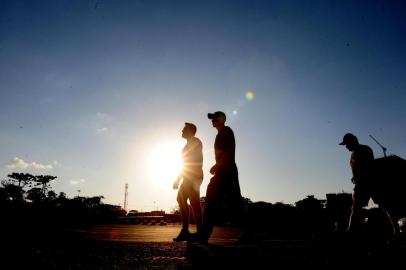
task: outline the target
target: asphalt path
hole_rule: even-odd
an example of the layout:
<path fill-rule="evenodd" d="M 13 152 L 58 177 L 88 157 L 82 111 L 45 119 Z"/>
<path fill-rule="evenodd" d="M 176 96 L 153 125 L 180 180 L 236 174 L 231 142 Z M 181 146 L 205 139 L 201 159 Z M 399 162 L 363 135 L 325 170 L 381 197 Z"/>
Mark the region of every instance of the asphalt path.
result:
<path fill-rule="evenodd" d="M 100 224 L 90 227 L 86 233 L 89 238 L 96 240 L 100 240 L 118 242 L 172 242 L 174 237 L 176 237 L 181 229 L 180 224 L 155 225 L 125 224 Z M 212 236 L 209 241 L 209 243 L 216 244 L 222 244 L 224 245 L 233 243 L 238 239 L 241 233 L 237 228 L 229 227 L 215 227 Z M 195 233 L 195 227 L 191 225 L 190 231 Z"/>

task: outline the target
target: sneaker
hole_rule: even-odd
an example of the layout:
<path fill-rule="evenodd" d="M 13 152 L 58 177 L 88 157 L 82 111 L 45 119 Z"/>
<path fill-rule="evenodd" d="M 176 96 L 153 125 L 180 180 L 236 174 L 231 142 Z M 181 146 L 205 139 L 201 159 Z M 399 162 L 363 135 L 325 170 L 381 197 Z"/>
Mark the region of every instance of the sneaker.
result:
<path fill-rule="evenodd" d="M 178 236 L 175 238 L 173 238 L 173 241 L 178 242 L 185 241 L 189 240 L 190 234 L 188 230 L 184 230 L 182 229 Z"/>

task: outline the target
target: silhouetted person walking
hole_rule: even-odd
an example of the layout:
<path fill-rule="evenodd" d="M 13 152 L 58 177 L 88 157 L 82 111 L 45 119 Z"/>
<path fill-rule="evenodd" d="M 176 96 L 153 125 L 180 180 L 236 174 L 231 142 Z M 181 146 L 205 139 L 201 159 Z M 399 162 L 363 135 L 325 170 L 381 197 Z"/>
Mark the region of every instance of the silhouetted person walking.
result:
<path fill-rule="evenodd" d="M 345 145 L 348 150 L 352 152 L 350 160 L 350 164 L 353 176 L 351 180 L 354 185 L 353 193 L 352 195 L 353 201 L 349 223 L 347 231 L 352 232 L 358 232 L 362 226 L 363 214 L 362 216 L 363 207 L 367 206 L 372 194 L 372 188 L 373 182 L 371 172 L 371 166 L 374 159 L 374 155 L 372 149 L 368 146 L 359 144 L 357 137 L 350 133 L 344 135 L 342 142 L 338 145 Z"/>
<path fill-rule="evenodd" d="M 235 160 L 235 138 L 231 127 L 225 126 L 226 116 L 222 111 L 216 111 L 218 112 L 208 114 L 208 118 L 212 120 L 212 124 L 218 131 L 215 141 L 214 147 L 216 164 L 210 169 L 210 172 L 213 176 L 208 185 L 206 193 L 206 202 L 204 212 L 202 232 L 197 237 L 199 242 L 207 242 L 212 233 L 218 211 L 221 207 L 221 205 L 226 199 L 231 205 L 232 213 L 231 213 L 234 218 L 239 216 L 242 205 L 242 200 L 238 177 L 238 172 Z"/>
<path fill-rule="evenodd" d="M 197 230 L 198 232 L 201 231 L 202 219 L 200 200 L 200 186 L 203 180 L 202 162 L 203 163 L 202 145 L 201 141 L 195 136 L 197 128 L 193 123 L 186 123 L 182 131 L 182 137 L 186 139 L 187 142 L 182 151 L 183 167 L 182 171 L 173 184 L 173 188 L 177 189 L 181 180 L 183 180 L 178 192 L 177 198 L 182 218 L 182 229 L 178 236 L 172 240 L 177 241 L 184 241 L 188 240 L 189 234 L 189 207 L 187 201 L 189 199 L 192 208 Z"/>
<path fill-rule="evenodd" d="M 350 133 L 344 135 L 343 140 L 339 145 L 345 145 L 348 150 L 352 152 L 350 163 L 353 175 L 352 180 L 354 184 L 354 188 L 352 196 L 353 198 L 353 203 L 348 227 L 347 231 L 352 232 L 359 232 L 362 225 L 363 216 L 362 212 L 364 207 L 368 205 L 369 200 L 372 198 L 374 202 L 379 204 L 380 208 L 384 211 L 386 217 L 392 227 L 393 236 L 396 237 L 399 233 L 399 226 L 398 221 L 394 212 L 385 200 L 382 200 L 382 192 L 386 189 L 382 190 L 378 184 L 385 179 L 379 179 L 374 175 L 377 164 L 374 160 L 374 155 L 372 149 L 368 146 L 359 144 L 357 137 Z M 383 195 L 390 196 L 387 193 Z"/>

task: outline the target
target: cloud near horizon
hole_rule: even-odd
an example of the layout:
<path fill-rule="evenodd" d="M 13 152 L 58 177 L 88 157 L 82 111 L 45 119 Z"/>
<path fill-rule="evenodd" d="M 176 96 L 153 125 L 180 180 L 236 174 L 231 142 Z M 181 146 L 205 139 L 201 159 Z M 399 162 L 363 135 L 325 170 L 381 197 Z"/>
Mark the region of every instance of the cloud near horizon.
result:
<path fill-rule="evenodd" d="M 10 162 L 10 163 L 5 166 L 9 169 L 25 169 L 44 170 L 51 170 L 55 167 L 53 166 L 60 164 L 56 161 L 53 162 L 53 164 L 42 164 L 34 161 L 30 163 L 23 160 L 23 159 L 16 157 Z"/>
<path fill-rule="evenodd" d="M 98 132 L 104 132 L 108 131 L 108 128 L 106 127 L 101 128 L 97 129 Z"/>
<path fill-rule="evenodd" d="M 79 179 L 77 180 L 70 180 L 70 184 L 76 186 L 81 184 L 85 182 L 85 179 Z"/>

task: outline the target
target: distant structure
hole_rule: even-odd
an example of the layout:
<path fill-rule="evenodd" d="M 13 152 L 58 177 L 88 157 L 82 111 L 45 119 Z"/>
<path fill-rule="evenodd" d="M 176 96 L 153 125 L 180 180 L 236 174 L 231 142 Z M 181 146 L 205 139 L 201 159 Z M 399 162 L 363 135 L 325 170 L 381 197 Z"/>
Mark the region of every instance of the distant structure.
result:
<path fill-rule="evenodd" d="M 128 201 L 128 185 L 126 182 L 125 187 L 124 202 L 124 203 L 123 207 L 125 211 L 127 211 Z"/>
<path fill-rule="evenodd" d="M 118 222 L 129 223 L 148 225 L 167 225 L 167 223 L 179 223 L 181 222 L 180 215 L 178 214 L 166 214 L 165 211 L 161 210 L 155 210 L 148 212 L 139 212 L 136 210 L 129 210 L 129 211 L 126 216 L 122 216 L 118 217 Z"/>

